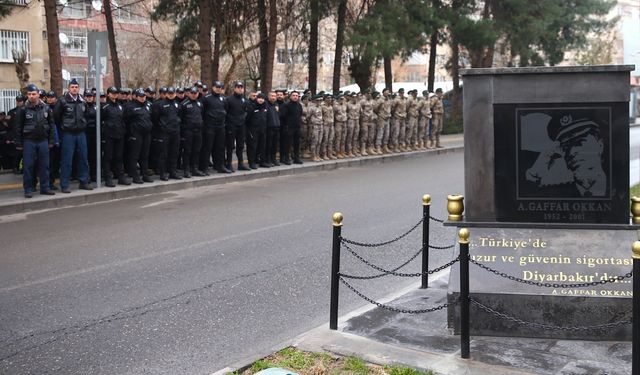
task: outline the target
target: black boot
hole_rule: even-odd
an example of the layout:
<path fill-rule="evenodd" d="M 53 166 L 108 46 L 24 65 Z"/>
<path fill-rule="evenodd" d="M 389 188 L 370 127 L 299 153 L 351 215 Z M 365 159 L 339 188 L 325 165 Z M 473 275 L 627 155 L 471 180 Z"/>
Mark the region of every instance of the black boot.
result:
<path fill-rule="evenodd" d="M 131 180 L 126 177 L 123 175 L 121 175 L 118 179 L 118 184 L 120 185 L 124 185 L 126 186 L 131 185 Z"/>
<path fill-rule="evenodd" d="M 244 163 L 239 163 L 237 169 L 238 170 L 246 171 L 251 169 L 248 167 L 244 164 Z"/>
<path fill-rule="evenodd" d="M 116 186 L 113 180 L 112 175 L 109 174 L 105 176 L 105 186 L 112 188 Z"/>

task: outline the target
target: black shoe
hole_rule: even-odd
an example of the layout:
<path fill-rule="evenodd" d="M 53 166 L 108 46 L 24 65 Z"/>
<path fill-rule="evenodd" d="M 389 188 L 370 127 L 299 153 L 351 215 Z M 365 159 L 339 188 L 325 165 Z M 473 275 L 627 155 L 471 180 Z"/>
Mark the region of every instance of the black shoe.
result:
<path fill-rule="evenodd" d="M 125 186 L 131 185 L 131 181 L 127 178 L 123 176 L 118 179 L 118 184 L 121 185 L 127 185 Z"/>
<path fill-rule="evenodd" d="M 272 166 L 273 165 L 264 162 L 262 163 L 261 163 L 258 165 L 262 168 L 271 168 Z"/>
<path fill-rule="evenodd" d="M 255 164 L 250 164 L 249 167 L 251 167 L 249 168 L 253 170 L 258 169 L 258 166 Z"/>
<path fill-rule="evenodd" d="M 170 179 L 181 180 L 182 178 L 182 177 L 178 175 L 178 174 L 174 172 L 175 173 L 170 173 L 169 177 Z"/>
<path fill-rule="evenodd" d="M 26 198 L 33 198 L 33 193 L 25 193 L 24 196 Z"/>
<path fill-rule="evenodd" d="M 154 182 L 154 180 L 148 175 L 146 175 L 142 177 L 143 182 L 148 183 Z"/>
<path fill-rule="evenodd" d="M 218 173 L 222 173 L 227 174 L 232 173 L 232 171 L 224 167 L 219 167 L 221 168 L 216 169 Z"/>
<path fill-rule="evenodd" d="M 186 169 L 183 175 L 184 178 L 191 178 L 191 173 L 188 171 Z"/>
<path fill-rule="evenodd" d="M 245 164 L 241 163 L 237 165 L 239 166 L 238 167 L 237 170 L 246 171 L 251 170 L 251 168 L 247 167 Z"/>
<path fill-rule="evenodd" d="M 269 163 L 272 164 L 274 166 L 278 166 L 282 165 L 277 161 L 272 162 L 274 163 Z"/>
<path fill-rule="evenodd" d="M 283 163 L 286 165 L 290 165 L 292 164 L 291 161 L 292 160 L 286 159 Z"/>
<path fill-rule="evenodd" d="M 61 192 L 67 194 L 71 193 L 70 189 L 68 188 L 61 188 Z"/>
<path fill-rule="evenodd" d="M 143 184 L 144 182 L 142 178 L 138 176 L 133 178 L 132 182 L 136 184 Z"/>
<path fill-rule="evenodd" d="M 47 191 L 41 191 L 40 194 L 43 195 L 55 195 L 55 192 L 54 192 L 50 190 L 45 190 Z"/>
<path fill-rule="evenodd" d="M 49 190 L 51 190 L 55 191 L 59 190 L 57 186 L 53 185 L 50 185 Z"/>
<path fill-rule="evenodd" d="M 161 174 L 160 176 L 160 180 L 164 181 L 168 181 L 169 179 L 169 178 L 168 174 Z"/>
<path fill-rule="evenodd" d="M 202 171 L 201 169 L 202 174 L 205 176 L 210 176 L 210 174 L 207 169 L 203 169 Z"/>
<path fill-rule="evenodd" d="M 205 174 L 199 170 L 198 169 L 194 169 L 191 171 L 191 175 L 194 176 L 201 177 L 205 176 Z"/>
<path fill-rule="evenodd" d="M 231 164 L 226 164 L 225 167 L 227 169 L 233 173 L 234 172 L 236 171 L 233 168 Z"/>
<path fill-rule="evenodd" d="M 116 185 L 112 179 L 110 178 L 105 178 L 105 186 L 112 188 L 116 187 Z"/>
<path fill-rule="evenodd" d="M 86 190 L 90 191 L 94 189 L 90 184 L 80 184 L 79 187 L 80 190 Z"/>
<path fill-rule="evenodd" d="M 303 164 L 302 160 L 298 159 L 294 159 L 293 163 L 296 164 Z"/>

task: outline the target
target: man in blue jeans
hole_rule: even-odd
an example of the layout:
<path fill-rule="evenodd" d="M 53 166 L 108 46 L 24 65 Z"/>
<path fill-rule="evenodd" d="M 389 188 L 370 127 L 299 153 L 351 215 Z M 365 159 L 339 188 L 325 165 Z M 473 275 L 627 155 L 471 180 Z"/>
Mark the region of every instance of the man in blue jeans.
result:
<path fill-rule="evenodd" d="M 85 133 L 86 127 L 86 120 L 85 116 L 86 104 L 85 100 L 79 95 L 79 85 L 76 79 L 72 79 L 69 84 L 67 93 L 57 101 L 54 111 L 54 120 L 60 126 L 61 132 L 61 151 L 60 174 L 61 193 L 70 193 L 69 185 L 74 157 L 77 163 L 77 172 L 79 183 L 79 188 L 85 190 L 93 190 L 90 184 L 87 151 L 87 142 Z"/>
<path fill-rule="evenodd" d="M 39 98 L 38 88 L 33 84 L 27 85 L 27 103 L 16 112 L 16 123 L 17 125 L 15 142 L 17 150 L 23 150 L 23 185 L 25 198 L 32 198 L 34 189 L 34 177 L 37 161 L 37 169 L 39 173 L 40 185 L 40 193 L 44 195 L 54 195 L 55 193 L 49 189 L 49 149 L 53 146 L 54 138 L 54 126 L 52 113 L 48 106 L 43 102 Z"/>

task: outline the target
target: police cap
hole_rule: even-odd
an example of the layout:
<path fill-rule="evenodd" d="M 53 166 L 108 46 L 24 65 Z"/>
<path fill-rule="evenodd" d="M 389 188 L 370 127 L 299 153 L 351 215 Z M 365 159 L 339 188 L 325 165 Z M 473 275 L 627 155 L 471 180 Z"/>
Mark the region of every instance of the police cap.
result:
<path fill-rule="evenodd" d="M 193 93 L 197 94 L 198 92 L 198 87 L 196 86 L 191 87 L 188 91 L 191 93 Z"/>
<path fill-rule="evenodd" d="M 24 98 L 22 94 L 20 94 L 16 96 L 15 100 L 18 101 L 24 101 Z"/>
<path fill-rule="evenodd" d="M 107 89 L 107 93 L 110 94 L 117 94 L 119 92 L 118 88 L 115 87 L 115 86 L 111 86 Z"/>
<path fill-rule="evenodd" d="M 133 94 L 137 97 L 139 97 L 146 96 L 145 91 L 141 88 L 139 88 L 135 90 Z"/>
<path fill-rule="evenodd" d="M 183 94 L 185 91 L 183 87 L 178 87 L 176 90 L 177 93 Z"/>
<path fill-rule="evenodd" d="M 47 92 L 46 96 L 49 97 L 57 97 L 57 96 L 54 90 L 49 90 L 51 91 Z"/>
<path fill-rule="evenodd" d="M 161 86 L 159 90 L 159 93 L 162 94 L 166 93 L 167 91 L 167 87 L 163 86 Z"/>
<path fill-rule="evenodd" d="M 148 93 L 155 94 L 155 88 L 151 86 L 148 86 L 144 91 Z"/>
<path fill-rule="evenodd" d="M 173 86 L 169 86 L 171 87 L 168 87 L 166 92 L 168 93 L 166 94 L 173 94 L 177 91 L 176 90 Z"/>
<path fill-rule="evenodd" d="M 234 87 L 244 87 L 244 83 L 242 81 L 238 80 L 234 82 Z"/>
<path fill-rule="evenodd" d="M 224 84 L 220 81 L 214 81 L 213 83 L 213 87 L 219 88 L 223 88 L 224 86 Z"/>
<path fill-rule="evenodd" d="M 95 95 L 96 94 L 92 91 L 87 89 L 86 91 L 85 89 L 83 95 L 86 97 L 94 97 Z"/>
<path fill-rule="evenodd" d="M 203 92 L 208 92 L 209 89 L 207 85 L 206 84 L 202 84 L 202 86 L 201 86 L 203 90 Z"/>

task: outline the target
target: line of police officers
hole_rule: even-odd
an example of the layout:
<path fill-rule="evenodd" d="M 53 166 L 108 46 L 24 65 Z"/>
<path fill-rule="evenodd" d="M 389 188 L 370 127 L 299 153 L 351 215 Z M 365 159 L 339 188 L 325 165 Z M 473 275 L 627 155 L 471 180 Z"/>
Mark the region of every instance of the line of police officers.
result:
<path fill-rule="evenodd" d="M 392 97 L 388 89 L 378 92 L 326 94 L 322 92 L 312 97 L 307 90 L 302 97 L 295 91 L 277 90 L 266 94 L 253 92 L 245 99 L 243 82 L 235 81 L 232 94 L 225 97 L 223 83 L 215 81 L 209 93 L 207 86 L 199 82 L 189 89 L 161 87 L 157 98 L 153 88 L 131 90 L 111 87 L 100 98 L 101 114 L 102 164 L 106 186 L 137 184 L 153 182 L 151 169 L 163 180 L 207 176 L 211 167 L 219 173 L 234 173 L 232 162 L 235 149 L 238 170 L 248 170 L 294 163 L 302 164 L 301 154 L 315 161 L 439 147 L 443 111 L 441 89 L 430 100 L 426 91 L 418 98 L 416 90 L 410 91 L 407 99 L 402 88 Z M 27 86 L 27 101 L 17 99 L 17 105 L 7 117 L 15 130 L 15 148 L 23 152 L 23 181 L 25 197 L 31 198 L 39 176 L 41 194 L 52 195 L 57 188 L 53 183 L 59 176 L 61 192 L 69 193 L 70 180 L 74 177 L 78 180 L 80 189 L 92 190 L 91 181 L 96 179 L 96 92 L 88 89 L 80 96 L 78 83 L 74 78 L 63 96 L 58 99 L 54 92 L 45 93 L 32 84 Z M 244 163 L 244 147 L 246 143 L 248 165 Z M 434 124 L 429 132 L 429 118 Z"/>

